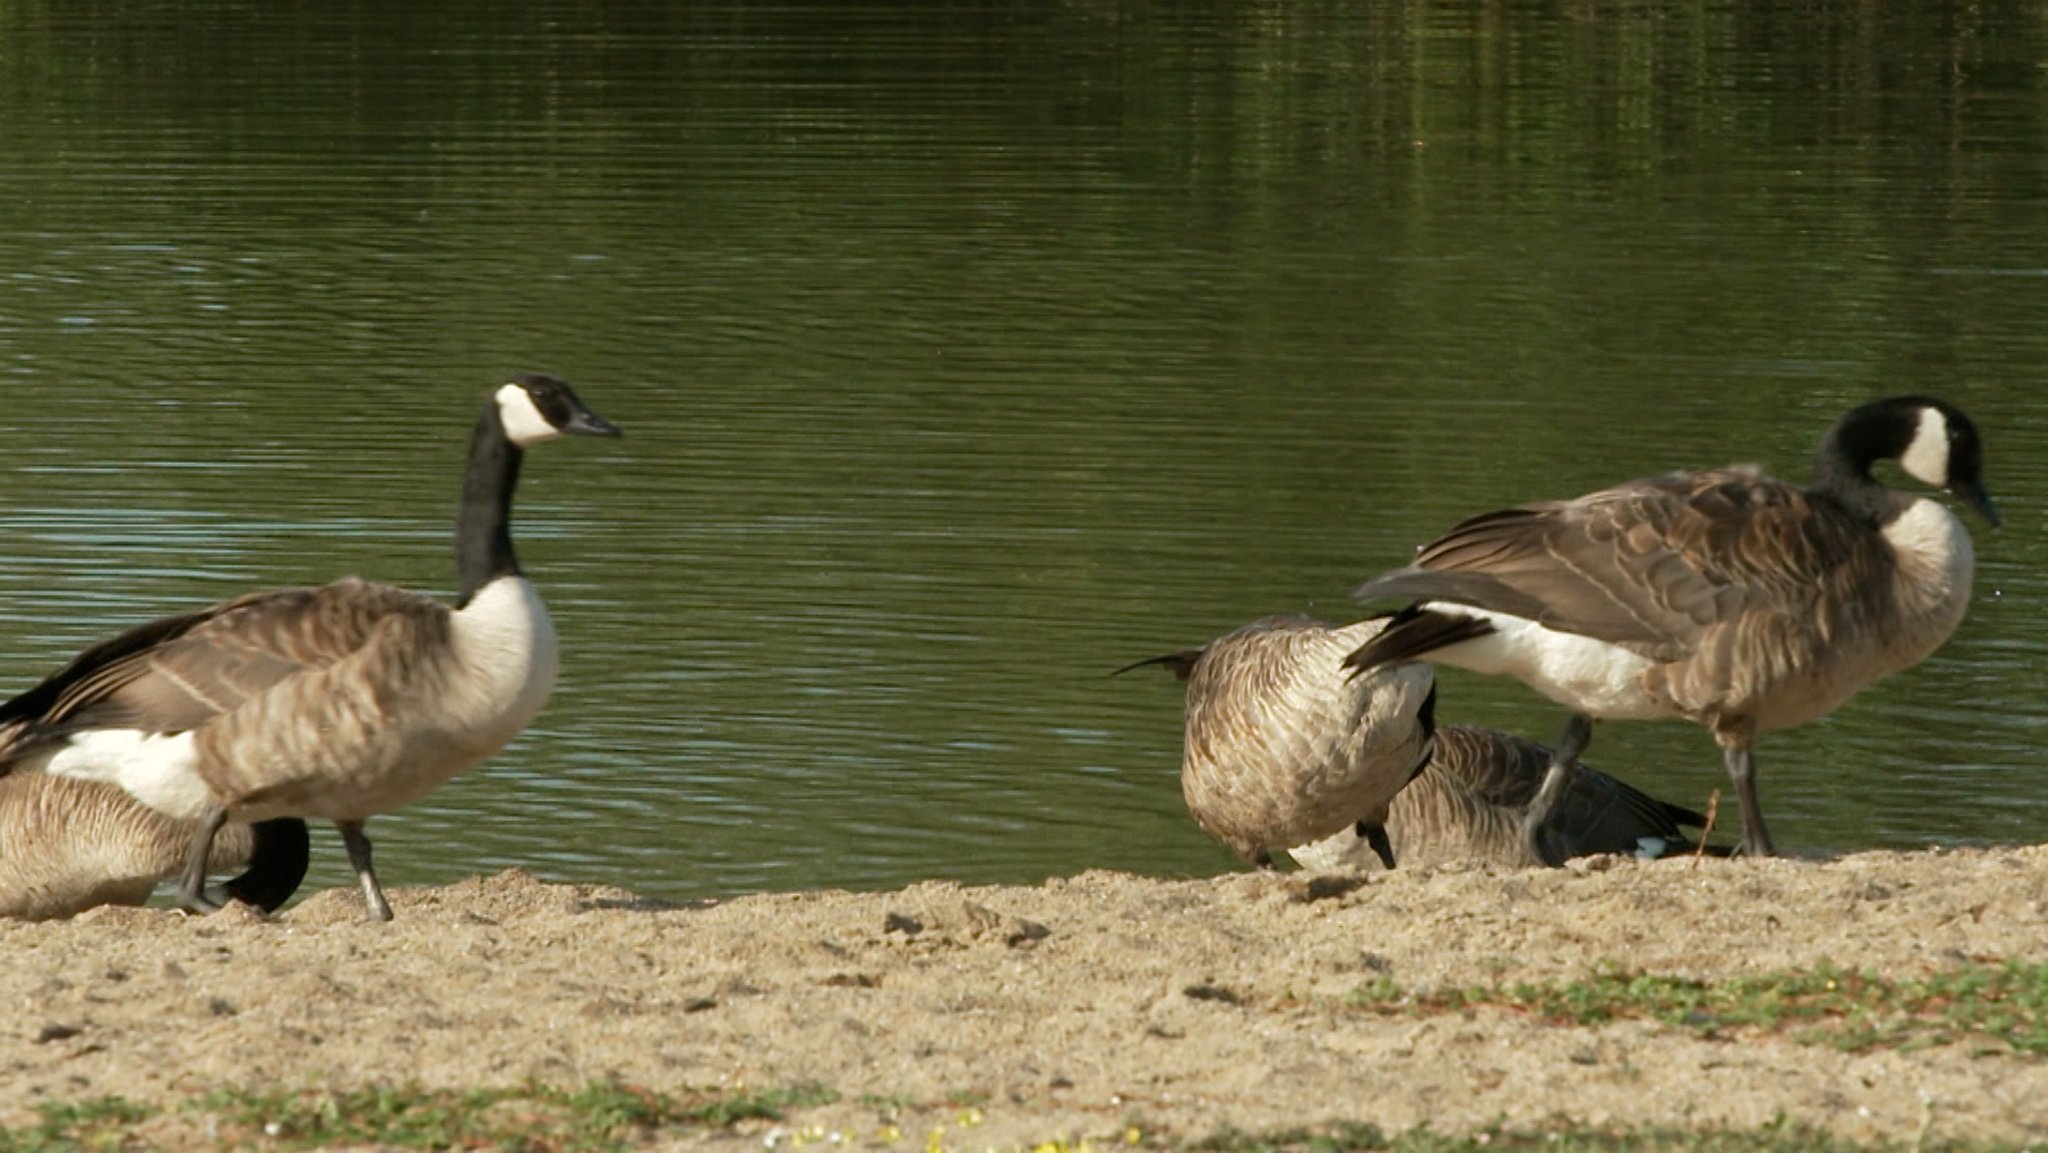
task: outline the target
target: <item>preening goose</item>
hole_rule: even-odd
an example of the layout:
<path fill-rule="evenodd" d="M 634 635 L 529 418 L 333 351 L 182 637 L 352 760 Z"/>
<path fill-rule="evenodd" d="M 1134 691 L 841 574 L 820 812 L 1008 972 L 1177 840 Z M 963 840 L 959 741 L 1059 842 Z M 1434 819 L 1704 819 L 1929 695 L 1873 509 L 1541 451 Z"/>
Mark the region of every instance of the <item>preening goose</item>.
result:
<path fill-rule="evenodd" d="M 1424 665 L 1406 665 L 1355 678 L 1345 676 L 1341 659 L 1385 627 L 1380 620 L 1334 628 L 1304 617 L 1274 616 L 1252 623 L 1199 648 L 1139 662 L 1117 672 L 1153 664 L 1168 666 L 1186 683 L 1182 787 L 1186 805 L 1200 827 L 1258 868 L 1272 868 L 1271 853 L 1354 828 L 1373 845 L 1389 868 L 1396 861 L 1384 829 L 1389 804 L 1427 762 L 1433 736 L 1434 672 Z"/>
<path fill-rule="evenodd" d="M 557 668 L 557 639 L 546 609 L 517 564 L 509 531 L 512 498 L 525 450 L 564 434 L 616 436 L 619 430 L 586 407 L 564 381 L 520 373 L 495 390 L 475 425 L 456 533 L 459 598 L 452 608 L 422 594 L 348 578 L 323 587 L 265 591 L 137 627 L 85 651 L 41 684 L 0 707 L 0 773 L 33 771 L 112 782 L 174 819 L 198 822 L 179 888 L 179 903 L 195 911 L 215 907 L 201 890 L 212 840 L 224 822 L 293 817 L 330 819 L 340 832 L 374 919 L 392 916 L 373 868 L 364 821 L 418 799 L 496 751 L 527 725 L 549 697 Z"/>
<path fill-rule="evenodd" d="M 1975 563 L 1970 535 L 1960 520 L 1936 499 L 1888 489 L 1871 475 L 1875 462 L 1894 459 L 1913 478 L 1952 493 L 1996 526 L 1998 517 L 1982 483 L 1982 445 L 1972 422 L 1953 406 L 1927 397 L 1900 397 L 1856 407 L 1833 426 L 1822 442 L 1812 484 L 1803 490 L 1748 466 L 1669 474 L 1630 482 L 1569 501 L 1533 504 L 1472 517 L 1421 549 L 1414 563 L 1371 580 L 1356 590 L 1360 599 L 1404 598 L 1413 603 L 1345 661 L 1358 674 L 1416 658 L 1516 678 L 1584 716 L 1625 719 L 1679 717 L 1704 725 L 1714 734 L 1742 805 L 1745 853 L 1774 851 L 1758 802 L 1752 746 L 1756 734 L 1823 717 L 1870 683 L 1926 658 L 1963 620 Z"/>
<path fill-rule="evenodd" d="M 142 905 L 159 882 L 181 872 L 192 841 L 193 828 L 144 805 L 111 783 L 35 773 L 16 773 L 0 778 L 0 916 L 37 920 L 68 917 L 103 904 Z M 246 866 L 246 872 L 225 883 L 223 899 L 238 899 L 269 912 L 281 906 L 298 887 L 308 864 L 308 835 L 303 820 L 284 818 L 253 825 L 229 824 L 214 841 L 207 868 L 215 872 Z"/>
<path fill-rule="evenodd" d="M 1395 859 L 1407 868 L 1468 860 L 1509 868 L 1555 866 L 1573 858 L 1597 854 L 1624 854 L 1653 858 L 1696 846 L 1683 828 L 1703 828 L 1706 818 L 1697 812 L 1659 800 L 1605 774 L 1579 764 L 1567 771 L 1554 798 L 1542 797 L 1542 788 L 1553 766 L 1566 763 L 1541 743 L 1490 729 L 1447 724 L 1437 729 L 1434 752 L 1423 772 L 1394 798 L 1385 827 Z M 1316 869 L 1371 867 L 1379 859 L 1353 831 L 1346 831 L 1288 852 L 1304 867 Z"/>

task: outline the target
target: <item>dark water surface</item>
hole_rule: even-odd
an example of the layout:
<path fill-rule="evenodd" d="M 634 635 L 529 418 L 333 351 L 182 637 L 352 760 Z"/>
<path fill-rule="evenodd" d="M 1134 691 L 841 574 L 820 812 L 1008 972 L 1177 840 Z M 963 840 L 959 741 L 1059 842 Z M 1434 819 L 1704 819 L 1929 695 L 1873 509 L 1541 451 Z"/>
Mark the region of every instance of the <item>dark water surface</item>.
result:
<path fill-rule="evenodd" d="M 1979 531 L 1980 582 L 1970 621 L 1937 657 L 1759 751 L 1778 840 L 1796 850 L 2040 840 L 2047 834 L 2042 497 L 2048 486 L 2048 14 L 2018 2 L 1923 13 L 1845 4 L 1296 4 L 480 5 L 0 4 L 0 686 L 11 693 L 110 629 L 252 588 L 359 573 L 435 590 L 453 585 L 447 538 L 469 420 L 498 373 L 528 367 L 570 377 L 628 439 L 552 447 L 529 460 L 517 531 L 566 643 L 562 687 L 536 729 L 492 763 L 373 829 L 388 884 L 433 883 L 510 865 L 669 896 L 916 880 L 1030 881 L 1093 867 L 1194 875 L 1236 866 L 1187 821 L 1178 793 L 1178 686 L 1107 671 L 1281 609 L 1347 615 L 1346 591 L 1465 513 L 1677 467 L 1753 459 L 1802 480 L 1822 429 L 1849 405 L 1890 392 L 1938 392 L 1979 419 L 2006 528 Z M 1687 804 L 1723 783 L 1711 739 L 1687 725 L 1604 726 L 1593 761 Z M 1561 714 L 1520 687 L 1446 673 L 1443 716 L 1554 736 Z M 320 831 L 316 885 L 345 881 L 337 842 Z"/>

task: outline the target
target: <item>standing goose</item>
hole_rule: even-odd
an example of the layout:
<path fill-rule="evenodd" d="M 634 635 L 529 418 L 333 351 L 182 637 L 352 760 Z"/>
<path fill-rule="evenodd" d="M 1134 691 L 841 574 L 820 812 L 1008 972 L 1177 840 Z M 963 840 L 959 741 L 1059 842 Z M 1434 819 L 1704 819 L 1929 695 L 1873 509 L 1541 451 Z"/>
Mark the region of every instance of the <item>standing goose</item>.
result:
<path fill-rule="evenodd" d="M 1169 666 L 1186 684 L 1182 789 L 1187 808 L 1202 829 L 1260 868 L 1272 868 L 1271 853 L 1357 827 L 1390 869 L 1395 859 L 1384 830 L 1389 804 L 1427 762 L 1433 736 L 1434 672 L 1425 665 L 1408 665 L 1358 677 L 1345 677 L 1341 659 L 1385 627 L 1375 620 L 1335 629 L 1305 617 L 1274 616 L 1252 623 L 1197 649 L 1141 661 L 1117 672 L 1154 664 Z"/>
<path fill-rule="evenodd" d="M 1606 774 L 1578 764 L 1562 778 L 1555 796 L 1545 797 L 1543 787 L 1554 765 L 1567 763 L 1542 744 L 1494 730 L 1460 725 L 1438 727 L 1434 752 L 1426 769 L 1392 801 L 1385 829 L 1395 857 L 1404 868 L 1471 860 L 1507 868 L 1557 866 L 1572 858 L 1598 854 L 1626 854 L 1652 858 L 1696 846 L 1683 827 L 1704 828 L 1704 815 L 1658 800 Z M 1315 869 L 1368 866 L 1377 858 L 1353 832 L 1343 831 L 1329 838 L 1288 851 L 1302 866 Z"/>
<path fill-rule="evenodd" d="M 176 821 L 146 806 L 113 784 L 30 772 L 0 777 L 0 916 L 34 920 L 69 917 L 101 904 L 142 905 L 159 882 L 181 872 L 193 838 L 190 822 Z M 229 824 L 215 841 L 208 864 L 212 872 L 246 865 L 247 871 L 224 885 L 224 899 L 239 899 L 270 913 L 294 893 L 308 865 L 308 835 L 303 820 L 284 818 L 251 825 Z"/>
<path fill-rule="evenodd" d="M 1881 400 L 1849 411 L 1823 438 L 1811 487 L 1800 489 L 1747 466 L 1670 474 L 1631 482 L 1568 501 L 1533 504 L 1472 517 L 1421 549 L 1414 563 L 1363 584 L 1360 599 L 1405 598 L 1414 602 L 1344 661 L 1356 674 L 1415 658 L 1517 678 L 1582 716 L 1620 719 L 1685 718 L 1713 732 L 1742 805 L 1745 853 L 1767 856 L 1774 851 L 1758 802 L 1752 746 L 1756 734 L 1823 717 L 1875 680 L 1915 664 L 1939 647 L 1962 621 L 1970 595 L 1974 552 L 1966 527 L 1938 500 L 1886 488 L 1870 472 L 1876 461 L 1895 460 L 1909 476 L 1955 495 L 1996 526 L 1998 517 L 1982 483 L 1982 444 L 1969 418 L 1943 401 L 1918 396 Z"/>
<path fill-rule="evenodd" d="M 475 426 L 456 533 L 459 597 L 453 609 L 419 593 L 349 577 L 324 587 L 266 591 L 142 625 L 88 649 L 44 682 L 0 707 L 0 773 L 33 771 L 112 782 L 172 818 L 198 822 L 177 895 L 182 906 L 199 912 L 216 907 L 201 891 L 212 841 L 224 822 L 291 817 L 328 819 L 338 828 L 374 919 L 392 916 L 373 869 L 364 821 L 417 800 L 499 749 L 526 726 L 548 698 L 557 672 L 557 637 L 542 601 L 517 564 L 509 532 L 512 497 L 525 449 L 565 434 L 616 436 L 619 430 L 583 405 L 565 382 L 541 375 L 518 374 L 495 390 Z"/>

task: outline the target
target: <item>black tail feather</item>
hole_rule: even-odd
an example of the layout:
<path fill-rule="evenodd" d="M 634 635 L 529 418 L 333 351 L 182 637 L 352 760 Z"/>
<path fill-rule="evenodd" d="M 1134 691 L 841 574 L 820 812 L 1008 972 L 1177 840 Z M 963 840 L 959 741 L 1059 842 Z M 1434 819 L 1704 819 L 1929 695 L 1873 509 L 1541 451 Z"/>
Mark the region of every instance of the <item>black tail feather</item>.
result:
<path fill-rule="evenodd" d="M 1139 668 L 1156 665 L 1163 666 L 1171 670 L 1179 681 L 1184 683 L 1189 680 L 1196 665 L 1206 650 L 1201 647 L 1144 659 L 1125 665 L 1108 674 L 1111 678 Z"/>
<path fill-rule="evenodd" d="M 273 912 L 293 895 L 303 879 L 309 864 L 309 836 L 305 822 L 297 818 L 280 818 L 251 825 L 254 845 L 247 871 L 226 884 L 230 897 L 256 906 L 266 913 Z"/>
<path fill-rule="evenodd" d="M 1670 841 L 1672 846 L 1662 855 L 1667 856 L 1696 853 L 1717 857 L 1728 857 L 1733 850 L 1706 842 L 1708 817 L 1701 812 L 1653 797 L 1621 781 L 1615 780 L 1624 802 L 1643 827 Z M 1686 829 L 1699 830 L 1698 835 L 1688 835 Z"/>
<path fill-rule="evenodd" d="M 1386 665 L 1425 658 L 1433 651 L 1455 644 L 1493 634 L 1496 630 L 1490 621 L 1478 617 L 1424 608 L 1418 605 L 1399 612 L 1390 618 L 1385 629 L 1350 654 L 1343 663 L 1355 675 Z"/>

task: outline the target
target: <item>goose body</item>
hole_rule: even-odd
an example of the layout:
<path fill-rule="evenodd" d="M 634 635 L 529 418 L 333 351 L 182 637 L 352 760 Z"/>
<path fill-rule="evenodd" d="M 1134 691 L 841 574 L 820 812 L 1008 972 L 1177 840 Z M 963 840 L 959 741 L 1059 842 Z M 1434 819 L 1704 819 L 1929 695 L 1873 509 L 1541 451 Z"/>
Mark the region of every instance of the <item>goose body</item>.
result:
<path fill-rule="evenodd" d="M 37 920 L 67 917 L 106 904 L 141 905 L 160 882 L 177 874 L 184 865 L 194 832 L 191 822 L 175 820 L 147 807 L 113 784 L 34 773 L 18 773 L 0 778 L 0 916 Z M 215 840 L 207 864 L 211 873 L 247 866 L 247 872 L 225 884 L 225 895 L 271 912 L 289 898 L 303 878 L 309 854 L 305 823 L 288 819 L 254 825 L 229 824 Z"/>
<path fill-rule="evenodd" d="M 180 893 L 188 907 L 207 905 L 199 891 L 210 838 L 224 822 L 308 817 L 332 820 L 342 834 L 374 917 L 390 919 L 361 824 L 421 798 L 503 746 L 532 720 L 551 694 L 559 656 L 554 627 L 535 589 L 519 569 L 509 536 L 511 499 L 524 449 L 564 433 L 618 435 L 557 379 L 522 374 L 497 389 L 476 426 L 457 534 L 460 599 L 451 607 L 419 593 L 349 577 L 322 587 L 269 590 L 139 626 L 85 651 L 44 682 L 0 707 L 0 773 L 41 773 L 113 784 L 171 819 L 197 823 Z"/>
<path fill-rule="evenodd" d="M 528 580 L 508 576 L 495 581 L 459 611 L 408 590 L 348 578 L 323 587 L 271 590 L 226 602 L 167 629 L 156 621 L 151 643 L 108 664 L 89 664 L 39 719 L 54 738 L 38 740 L 38 727 L 24 725 L 12 768 L 117 784 L 170 818 L 197 822 L 218 802 L 244 821 L 287 815 L 357 822 L 408 805 L 494 752 L 525 727 L 545 702 L 555 677 L 557 654 L 552 624 Z M 123 717 L 152 718 L 146 725 L 121 725 Z"/>
<path fill-rule="evenodd" d="M 1273 617 L 1254 622 L 1195 650 L 1147 661 L 1169 666 L 1186 682 L 1182 785 L 1184 800 L 1197 825 L 1251 863 L 1270 868 L 1271 853 L 1357 827 L 1381 846 L 1388 805 L 1426 763 L 1432 740 L 1433 674 L 1426 666 L 1410 665 L 1349 679 L 1340 665 L 1344 656 L 1384 627 L 1376 621 L 1334 628 L 1304 617 Z"/>
<path fill-rule="evenodd" d="M 1605 774 L 1581 765 L 1567 778 L 1556 801 L 1545 809 L 1539 804 L 1541 788 L 1554 761 L 1553 750 L 1537 742 L 1486 728 L 1447 724 L 1437 729 L 1434 752 L 1427 767 L 1393 799 L 1385 828 L 1396 860 L 1405 868 L 1469 861 L 1509 868 L 1555 866 L 1573 858 L 1597 854 L 1625 854 L 1653 857 L 1695 846 L 1683 829 L 1703 827 L 1706 818 L 1696 812 L 1659 800 Z M 1319 869 L 1378 867 L 1378 857 L 1354 831 L 1348 830 L 1288 852 L 1304 867 Z"/>
<path fill-rule="evenodd" d="M 1961 411 L 1931 398 L 1905 397 L 1865 405 L 1842 417 L 1823 440 L 1813 484 L 1801 489 L 1747 466 L 1648 477 L 1571 500 L 1532 504 L 1471 517 L 1421 549 L 1414 563 L 1371 580 L 1356 591 L 1361 599 L 1402 598 L 1412 603 L 1345 661 L 1356 672 L 1416 658 L 1516 678 L 1581 715 L 1615 719 L 1685 718 L 1713 731 L 1743 806 L 1745 852 L 1773 852 L 1755 792 L 1754 735 L 1824 717 L 1873 682 L 1919 662 L 1946 641 L 1967 610 L 1975 563 L 1970 535 L 1959 519 L 1935 498 L 1888 489 L 1870 475 L 1874 462 L 1894 459 L 1912 477 L 1955 494 L 1996 524 L 1996 514 L 1981 483 L 1982 448 L 1975 428 Z"/>

